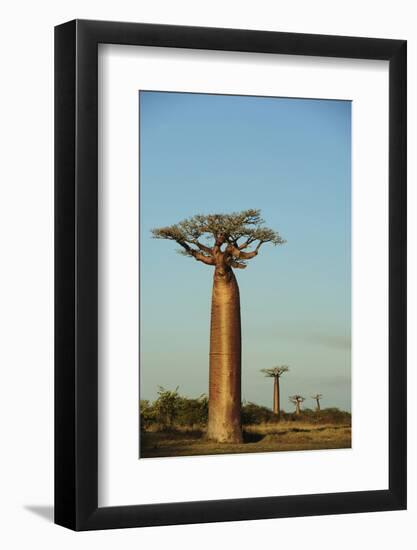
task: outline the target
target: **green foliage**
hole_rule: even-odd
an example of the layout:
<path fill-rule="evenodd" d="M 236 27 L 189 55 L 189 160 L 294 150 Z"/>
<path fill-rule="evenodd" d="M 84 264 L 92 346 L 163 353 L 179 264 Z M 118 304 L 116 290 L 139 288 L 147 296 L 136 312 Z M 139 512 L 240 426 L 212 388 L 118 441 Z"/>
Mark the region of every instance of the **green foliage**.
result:
<path fill-rule="evenodd" d="M 280 365 L 282 366 L 277 366 L 272 368 L 266 369 L 261 369 L 261 372 L 264 373 L 266 377 L 279 377 L 283 374 L 289 371 L 289 367 L 286 365 Z"/>
<path fill-rule="evenodd" d="M 180 406 L 181 398 L 178 393 L 179 386 L 173 391 L 167 390 L 160 385 L 158 391 L 158 399 L 154 402 L 153 407 L 155 414 L 162 426 L 166 429 L 171 428 L 177 415 Z"/>
<path fill-rule="evenodd" d="M 155 228 L 151 231 L 154 238 L 159 239 L 166 239 L 174 241 L 181 245 L 180 254 L 191 257 L 210 265 L 214 265 L 213 261 L 215 252 L 212 246 L 216 245 L 223 253 L 222 246 L 229 247 L 229 253 L 232 267 L 242 268 L 246 266 L 245 259 L 250 259 L 263 243 L 270 243 L 274 245 L 282 244 L 285 242 L 277 232 L 264 226 L 264 221 L 260 215 L 260 210 L 254 209 L 244 210 L 244 211 L 227 214 L 213 214 L 205 215 L 199 214 L 170 226 Z M 250 256 L 242 251 L 257 242 L 255 252 Z M 204 245 L 201 239 L 210 241 Z"/>
<path fill-rule="evenodd" d="M 159 430 L 175 433 L 175 430 L 202 430 L 207 425 L 208 415 L 208 397 L 204 394 L 197 398 L 189 398 L 179 395 L 177 387 L 173 392 L 162 387 L 159 387 L 157 399 L 152 402 L 145 400 L 140 400 L 140 424 L 142 432 Z M 281 411 L 281 422 L 304 422 L 314 424 L 351 424 L 351 413 L 334 408 L 329 408 L 318 411 L 306 408 L 302 410 L 300 415 L 290 412 Z M 269 408 L 245 401 L 242 405 L 242 425 L 273 424 L 277 423 L 277 417 Z"/>
<path fill-rule="evenodd" d="M 140 424 L 143 431 L 148 430 L 153 424 L 164 430 L 171 430 L 177 426 L 206 425 L 208 417 L 208 397 L 204 394 L 195 399 L 190 399 L 179 395 L 178 391 L 178 387 L 173 391 L 167 390 L 159 385 L 158 394 L 158 398 L 153 402 L 146 400 L 140 400 Z"/>
<path fill-rule="evenodd" d="M 319 411 L 306 408 L 301 410 L 301 414 L 297 415 L 294 413 L 282 413 L 282 419 L 288 421 L 297 421 L 303 420 L 306 422 L 316 424 L 350 424 L 351 420 L 351 415 L 348 411 L 343 411 L 337 408 L 327 408 Z"/>
<path fill-rule="evenodd" d="M 157 418 L 155 410 L 152 404 L 147 400 L 140 400 L 140 420 L 141 430 L 145 430 L 150 427 L 154 423 L 155 423 Z"/>
<path fill-rule="evenodd" d="M 196 215 L 173 225 L 160 228 L 156 228 L 152 230 L 153 238 L 164 239 L 169 239 L 177 241 L 185 241 L 193 243 L 202 236 L 209 238 L 223 236 L 228 242 L 235 242 L 241 238 L 251 238 L 251 241 L 255 241 L 270 242 L 274 244 L 280 244 L 285 242 L 278 233 L 263 226 L 264 222 L 260 215 L 260 210 L 251 209 L 240 212 L 227 214 Z"/>
<path fill-rule="evenodd" d="M 196 399 L 190 399 L 182 396 L 176 420 L 180 426 L 206 425 L 208 418 L 208 397 L 204 394 Z"/>
<path fill-rule="evenodd" d="M 268 422 L 272 422 L 276 421 L 276 416 L 271 410 L 266 407 L 260 406 L 254 403 L 250 402 L 243 405 L 241 413 L 242 424 L 246 425 L 251 424 L 258 424 Z"/>
<path fill-rule="evenodd" d="M 286 412 L 281 409 L 281 422 L 298 422 L 302 421 L 314 424 L 350 424 L 351 420 L 351 414 L 345 411 L 342 411 L 337 408 L 327 408 L 320 411 L 309 409 L 303 409 L 299 415 L 294 412 Z M 270 423 L 277 423 L 277 416 L 268 408 L 250 402 L 242 406 L 242 425 Z"/>

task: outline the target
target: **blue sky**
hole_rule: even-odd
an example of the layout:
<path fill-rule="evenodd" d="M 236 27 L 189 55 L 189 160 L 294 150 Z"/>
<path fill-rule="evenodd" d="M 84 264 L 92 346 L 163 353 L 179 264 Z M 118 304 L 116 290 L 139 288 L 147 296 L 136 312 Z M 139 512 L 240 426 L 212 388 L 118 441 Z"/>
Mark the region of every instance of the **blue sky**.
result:
<path fill-rule="evenodd" d="M 282 407 L 292 411 L 288 396 L 296 392 L 308 397 L 305 406 L 314 406 L 310 396 L 318 392 L 323 394 L 322 407 L 336 406 L 350 411 L 351 311 L 351 102 L 345 101 L 297 99 L 154 92 L 140 92 L 140 184 L 141 336 L 140 340 L 141 398 L 155 399 L 158 384 L 170 389 L 180 386 L 180 393 L 192 397 L 208 392 L 208 365 L 210 308 L 213 268 L 176 253 L 175 242 L 151 239 L 151 228 L 172 224 L 198 213 L 224 213 L 259 207 L 267 226 L 279 231 L 288 243 L 275 247 L 266 244 L 245 270 L 236 271 L 241 297 L 242 335 L 242 398 L 271 407 L 273 383 L 260 373 L 260 369 L 286 363 L 291 369 L 282 379 Z"/>

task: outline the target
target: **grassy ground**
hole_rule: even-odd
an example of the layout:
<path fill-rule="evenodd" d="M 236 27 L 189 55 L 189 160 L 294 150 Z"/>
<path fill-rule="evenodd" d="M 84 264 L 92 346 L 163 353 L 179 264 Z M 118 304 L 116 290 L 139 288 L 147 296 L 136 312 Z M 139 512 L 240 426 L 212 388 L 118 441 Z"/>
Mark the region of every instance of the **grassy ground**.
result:
<path fill-rule="evenodd" d="M 268 423 L 244 426 L 244 442 L 240 444 L 220 444 L 206 440 L 203 429 L 194 430 L 150 431 L 141 434 L 141 458 L 158 457 L 222 454 L 261 452 L 347 448 L 351 448 L 351 428 L 349 424 L 315 424 L 302 421 L 285 422 Z"/>

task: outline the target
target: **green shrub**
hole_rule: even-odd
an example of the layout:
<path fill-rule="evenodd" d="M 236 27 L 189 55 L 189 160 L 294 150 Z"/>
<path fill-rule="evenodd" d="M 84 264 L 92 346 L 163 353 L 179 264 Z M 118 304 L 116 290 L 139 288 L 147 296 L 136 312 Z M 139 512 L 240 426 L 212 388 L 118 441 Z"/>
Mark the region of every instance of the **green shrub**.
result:
<path fill-rule="evenodd" d="M 146 400 L 140 400 L 140 422 L 141 430 L 145 431 L 154 425 L 158 429 L 166 431 L 175 429 L 175 427 L 183 426 L 206 425 L 208 417 L 208 400 L 207 396 L 203 394 L 199 398 L 191 399 L 180 396 L 178 392 L 178 386 L 174 391 L 164 389 L 161 385 L 158 390 L 158 398 L 153 402 Z"/>
<path fill-rule="evenodd" d="M 197 399 L 193 399 L 182 397 L 178 408 L 176 419 L 176 423 L 182 426 L 205 425 L 207 424 L 208 416 L 208 397 L 204 394 Z"/>
<path fill-rule="evenodd" d="M 282 413 L 282 420 L 291 421 L 301 421 L 310 422 L 316 424 L 350 424 L 351 420 L 351 414 L 345 411 L 343 411 L 337 408 L 326 408 L 319 411 L 308 409 L 302 409 L 300 415 L 296 415 L 295 413 Z"/>
<path fill-rule="evenodd" d="M 166 431 L 173 431 L 177 428 L 196 428 L 200 429 L 206 425 L 208 420 L 208 397 L 204 394 L 197 398 L 189 398 L 178 395 L 178 387 L 172 391 L 159 386 L 158 397 L 153 403 L 148 400 L 140 400 L 140 425 L 142 432 L 150 429 Z M 351 413 L 334 408 L 329 408 L 318 411 L 306 408 L 301 410 L 301 414 L 297 415 L 293 412 L 281 411 L 281 420 L 289 422 L 303 421 L 314 424 L 351 424 Z M 273 423 L 277 421 L 277 417 L 271 409 L 251 402 L 242 404 L 242 425 L 268 423 Z"/>
<path fill-rule="evenodd" d="M 259 424 L 265 422 L 271 422 L 276 421 L 276 415 L 269 409 L 263 406 L 257 405 L 251 402 L 242 405 L 242 424 L 246 425 L 249 424 Z"/>
<path fill-rule="evenodd" d="M 140 427 L 142 431 L 148 429 L 152 424 L 156 422 L 156 413 L 153 405 L 147 400 L 140 400 Z"/>

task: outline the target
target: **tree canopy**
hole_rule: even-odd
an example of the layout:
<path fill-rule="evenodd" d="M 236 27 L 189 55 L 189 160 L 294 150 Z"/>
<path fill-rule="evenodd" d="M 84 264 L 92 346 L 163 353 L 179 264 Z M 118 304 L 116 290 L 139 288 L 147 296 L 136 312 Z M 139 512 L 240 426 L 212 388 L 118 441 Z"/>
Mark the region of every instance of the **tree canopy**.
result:
<path fill-rule="evenodd" d="M 266 377 L 279 377 L 284 373 L 289 371 L 289 367 L 285 365 L 280 365 L 282 366 L 277 366 L 273 368 L 265 369 L 261 369 L 261 372 L 264 373 Z"/>
<path fill-rule="evenodd" d="M 296 394 L 297 395 L 290 396 L 289 399 L 292 403 L 296 404 L 305 401 L 305 398 L 303 396 Z"/>
<path fill-rule="evenodd" d="M 258 209 L 250 209 L 228 214 L 213 214 L 205 215 L 199 214 L 170 226 L 152 229 L 153 238 L 173 240 L 181 246 L 180 253 L 193 258 L 208 265 L 217 265 L 219 257 L 232 268 L 246 268 L 246 261 L 256 256 L 262 244 L 270 243 L 276 246 L 285 242 L 277 232 L 264 226 L 264 222 Z"/>

